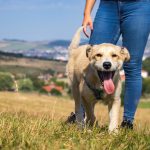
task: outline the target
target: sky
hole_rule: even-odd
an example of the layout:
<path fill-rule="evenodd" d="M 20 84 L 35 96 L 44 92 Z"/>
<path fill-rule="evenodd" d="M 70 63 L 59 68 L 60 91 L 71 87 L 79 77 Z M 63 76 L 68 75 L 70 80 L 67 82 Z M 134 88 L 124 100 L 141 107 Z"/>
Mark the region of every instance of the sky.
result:
<path fill-rule="evenodd" d="M 78 27 L 82 25 L 83 14 L 85 3 L 86 0 L 0 0 L 0 39 L 18 39 L 30 41 L 54 40 L 60 39 L 69 40 L 70 40 Z M 93 12 L 92 17 L 93 17 L 93 19 L 95 14 L 97 3 Z"/>

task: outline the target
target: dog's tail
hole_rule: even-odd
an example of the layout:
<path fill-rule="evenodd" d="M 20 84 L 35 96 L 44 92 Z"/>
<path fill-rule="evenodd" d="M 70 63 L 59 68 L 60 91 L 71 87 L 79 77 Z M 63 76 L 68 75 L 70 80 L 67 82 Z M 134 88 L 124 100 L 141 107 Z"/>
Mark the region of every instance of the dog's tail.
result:
<path fill-rule="evenodd" d="M 78 47 L 80 42 L 80 35 L 83 30 L 83 26 L 81 26 L 76 32 L 69 47 L 68 49 L 70 49 L 68 50 L 74 49 Z"/>

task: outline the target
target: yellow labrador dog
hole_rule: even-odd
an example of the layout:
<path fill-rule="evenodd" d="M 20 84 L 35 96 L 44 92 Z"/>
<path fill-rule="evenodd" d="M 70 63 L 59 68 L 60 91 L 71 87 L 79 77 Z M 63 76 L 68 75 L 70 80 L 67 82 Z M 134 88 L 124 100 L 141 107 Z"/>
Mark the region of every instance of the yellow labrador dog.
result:
<path fill-rule="evenodd" d="M 118 128 L 118 119 L 121 100 L 120 101 L 121 88 L 122 88 L 120 76 L 119 71 L 122 67 L 124 61 L 128 61 L 130 57 L 128 50 L 124 48 L 111 44 L 106 43 L 98 45 L 87 45 L 79 46 L 80 39 L 80 35 L 84 27 L 80 27 L 77 31 L 70 45 L 69 50 L 69 59 L 66 67 L 69 80 L 70 80 L 72 91 L 73 97 L 75 101 L 75 113 L 76 121 L 80 126 L 84 127 L 84 118 L 82 108 L 82 104 L 84 108 L 86 113 L 86 122 L 93 126 L 96 119 L 94 113 L 94 107 L 96 103 L 100 100 L 107 104 L 108 104 L 109 115 L 110 117 L 109 131 L 112 131 Z"/>

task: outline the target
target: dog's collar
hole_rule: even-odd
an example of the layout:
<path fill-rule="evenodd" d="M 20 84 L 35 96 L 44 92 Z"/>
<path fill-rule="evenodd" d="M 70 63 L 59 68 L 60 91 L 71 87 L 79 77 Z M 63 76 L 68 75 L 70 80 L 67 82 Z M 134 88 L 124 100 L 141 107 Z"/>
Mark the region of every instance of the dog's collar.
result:
<path fill-rule="evenodd" d="M 83 76 L 84 79 L 86 84 L 91 91 L 92 89 L 92 91 L 94 95 L 97 100 L 101 100 L 103 97 L 103 90 L 102 89 L 98 89 L 91 86 L 87 80 L 85 76 Z"/>

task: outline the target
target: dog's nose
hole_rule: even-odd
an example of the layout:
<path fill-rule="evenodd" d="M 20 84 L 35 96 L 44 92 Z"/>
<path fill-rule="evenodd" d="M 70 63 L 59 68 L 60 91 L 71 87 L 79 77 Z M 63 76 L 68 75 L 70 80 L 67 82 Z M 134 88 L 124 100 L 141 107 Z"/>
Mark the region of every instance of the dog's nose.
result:
<path fill-rule="evenodd" d="M 108 70 L 109 69 L 111 68 L 111 63 L 109 62 L 104 62 L 103 65 L 104 68 Z"/>

